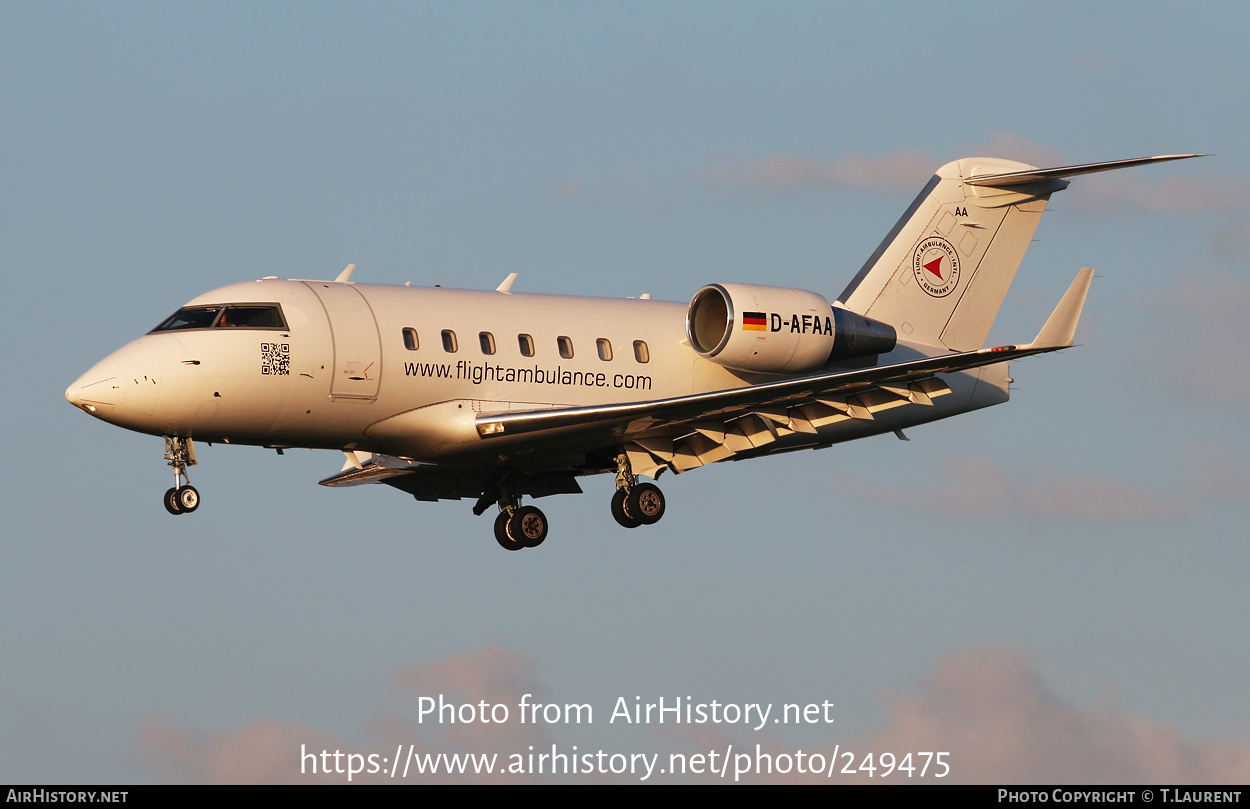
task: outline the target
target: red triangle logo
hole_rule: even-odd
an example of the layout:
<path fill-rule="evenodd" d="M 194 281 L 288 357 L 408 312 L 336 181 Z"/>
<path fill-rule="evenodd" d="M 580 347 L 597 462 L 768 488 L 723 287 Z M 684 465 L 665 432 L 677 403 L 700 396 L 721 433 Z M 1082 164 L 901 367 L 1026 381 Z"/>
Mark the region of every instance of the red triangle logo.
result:
<path fill-rule="evenodd" d="M 930 262 L 923 264 L 924 268 L 936 276 L 940 280 L 944 280 L 940 271 L 940 265 L 942 260 L 942 256 L 939 257 Z"/>

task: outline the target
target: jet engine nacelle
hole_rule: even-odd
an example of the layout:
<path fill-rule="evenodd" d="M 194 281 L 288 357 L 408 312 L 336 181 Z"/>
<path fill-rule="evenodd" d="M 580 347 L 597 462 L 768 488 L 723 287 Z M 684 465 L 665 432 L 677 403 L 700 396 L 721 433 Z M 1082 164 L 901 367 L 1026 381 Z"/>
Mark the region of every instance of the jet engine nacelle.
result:
<path fill-rule="evenodd" d="M 686 332 L 689 343 L 700 356 L 727 367 L 747 371 L 773 373 L 797 373 L 818 369 L 833 360 L 889 352 L 896 345 L 896 332 L 891 326 L 833 306 L 820 295 L 806 290 L 742 284 L 710 284 L 699 290 L 691 300 L 686 318 Z"/>

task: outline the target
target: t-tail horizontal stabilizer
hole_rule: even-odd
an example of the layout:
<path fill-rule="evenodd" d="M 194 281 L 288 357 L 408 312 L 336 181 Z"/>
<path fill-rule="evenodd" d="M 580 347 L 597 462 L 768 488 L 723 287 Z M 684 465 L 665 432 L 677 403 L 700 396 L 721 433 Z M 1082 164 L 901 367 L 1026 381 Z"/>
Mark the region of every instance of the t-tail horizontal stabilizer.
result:
<path fill-rule="evenodd" d="M 1032 343 L 1021 348 L 1034 349 L 1056 349 L 1074 346 L 1073 338 L 1092 279 L 1094 271 L 1092 268 L 1084 268 L 1079 273 Z"/>
<path fill-rule="evenodd" d="M 1049 179 L 1058 179 L 1087 174 L 1183 159 L 1206 156 L 1202 154 L 1176 154 L 1127 159 L 1061 167 L 1027 170 L 970 177 L 964 180 L 965 185 L 988 187 L 1006 187 L 1029 184 Z"/>

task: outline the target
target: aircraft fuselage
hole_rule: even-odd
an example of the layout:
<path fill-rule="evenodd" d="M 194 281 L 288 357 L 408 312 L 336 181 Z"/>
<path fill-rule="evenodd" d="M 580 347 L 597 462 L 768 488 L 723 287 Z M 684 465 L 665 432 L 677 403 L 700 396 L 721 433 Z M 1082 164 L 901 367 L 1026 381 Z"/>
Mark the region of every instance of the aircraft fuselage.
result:
<path fill-rule="evenodd" d="M 66 397 L 103 420 L 146 434 L 183 436 L 200 442 L 369 451 L 433 462 L 504 450 L 516 440 L 500 439 L 485 448 L 473 420 L 484 413 L 655 400 L 736 387 L 778 377 L 734 371 L 698 357 L 685 341 L 686 304 L 640 299 L 612 299 L 270 279 L 223 287 L 189 301 L 184 308 L 252 304 L 276 305 L 285 320 L 284 326 L 183 328 L 145 334 L 94 366 L 70 388 Z M 1003 375 L 980 370 L 948 377 L 955 393 L 935 407 L 912 406 L 911 418 L 879 418 L 794 439 L 813 446 L 880 432 L 1007 400 Z M 924 347 L 902 344 L 885 360 L 924 356 Z"/>

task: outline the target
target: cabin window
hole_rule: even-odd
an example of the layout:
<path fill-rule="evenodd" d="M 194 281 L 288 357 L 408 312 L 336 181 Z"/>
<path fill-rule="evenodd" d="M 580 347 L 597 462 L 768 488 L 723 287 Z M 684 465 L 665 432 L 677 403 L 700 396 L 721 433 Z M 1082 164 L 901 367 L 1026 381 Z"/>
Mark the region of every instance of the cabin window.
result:
<path fill-rule="evenodd" d="M 444 350 L 449 353 L 455 353 L 457 350 L 457 342 L 455 333 L 451 330 L 443 330 L 441 333 Z"/>
<path fill-rule="evenodd" d="M 574 355 L 572 340 L 566 336 L 558 336 L 557 341 L 560 356 L 565 359 L 572 359 Z"/>
<path fill-rule="evenodd" d="M 488 332 L 480 332 L 479 339 L 482 353 L 486 355 L 492 355 L 496 353 L 495 341 L 492 334 Z"/>
<path fill-rule="evenodd" d="M 605 338 L 599 338 L 597 341 L 597 347 L 599 358 L 604 361 L 610 361 L 612 358 L 612 348 L 609 340 Z"/>
<path fill-rule="evenodd" d="M 414 351 L 418 349 L 419 343 L 416 330 L 412 328 L 403 328 L 403 338 L 405 347 L 409 350 Z"/>
<path fill-rule="evenodd" d="M 535 352 L 534 343 L 532 336 L 528 334 L 519 334 L 518 337 L 519 346 L 521 355 L 525 357 L 533 357 Z"/>
<path fill-rule="evenodd" d="M 643 341 L 637 339 L 633 344 L 635 358 L 638 363 L 645 363 L 649 362 L 649 352 L 647 344 Z"/>

